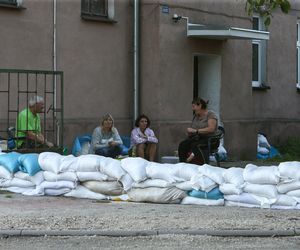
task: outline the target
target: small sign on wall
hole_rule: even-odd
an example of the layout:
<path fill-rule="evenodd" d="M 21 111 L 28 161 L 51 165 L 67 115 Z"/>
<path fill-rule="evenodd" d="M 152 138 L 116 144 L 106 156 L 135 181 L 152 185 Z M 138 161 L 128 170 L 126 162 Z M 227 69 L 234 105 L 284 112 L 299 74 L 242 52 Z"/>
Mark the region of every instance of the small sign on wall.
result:
<path fill-rule="evenodd" d="M 169 14 L 169 7 L 165 5 L 163 6 L 162 7 L 162 13 Z"/>

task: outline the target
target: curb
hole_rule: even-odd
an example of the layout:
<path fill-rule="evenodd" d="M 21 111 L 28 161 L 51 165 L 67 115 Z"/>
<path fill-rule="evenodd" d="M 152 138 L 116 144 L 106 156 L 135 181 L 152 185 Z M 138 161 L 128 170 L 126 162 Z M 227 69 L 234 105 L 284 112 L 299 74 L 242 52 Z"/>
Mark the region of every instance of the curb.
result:
<path fill-rule="evenodd" d="M 234 229 L 222 230 L 208 230 L 204 229 L 192 230 L 178 230 L 174 229 L 166 230 L 135 230 L 131 231 L 119 230 L 110 231 L 96 230 L 84 230 L 80 229 L 76 230 L 26 230 L 0 230 L 0 237 L 24 237 L 59 236 L 96 236 L 119 237 L 126 237 L 149 236 L 154 236 L 170 234 L 175 235 L 204 235 L 208 236 L 231 237 L 275 237 L 300 236 L 300 229 L 276 230 L 238 230 Z"/>

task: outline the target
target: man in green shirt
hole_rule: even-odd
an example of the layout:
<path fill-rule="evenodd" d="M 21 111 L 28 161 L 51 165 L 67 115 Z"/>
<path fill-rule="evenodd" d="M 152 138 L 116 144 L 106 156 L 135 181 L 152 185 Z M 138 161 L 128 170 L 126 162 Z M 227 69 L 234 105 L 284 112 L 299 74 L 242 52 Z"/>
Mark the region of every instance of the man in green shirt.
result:
<path fill-rule="evenodd" d="M 17 128 L 16 137 L 20 138 L 21 137 L 26 137 L 26 139 L 17 139 L 17 148 L 32 148 L 44 146 L 53 147 L 53 144 L 45 139 L 43 133 L 42 135 L 40 117 L 39 113 L 42 113 L 44 108 L 44 101 L 43 97 L 38 96 L 34 96 L 29 100 L 28 107 L 19 113 L 18 115 L 16 127 Z"/>

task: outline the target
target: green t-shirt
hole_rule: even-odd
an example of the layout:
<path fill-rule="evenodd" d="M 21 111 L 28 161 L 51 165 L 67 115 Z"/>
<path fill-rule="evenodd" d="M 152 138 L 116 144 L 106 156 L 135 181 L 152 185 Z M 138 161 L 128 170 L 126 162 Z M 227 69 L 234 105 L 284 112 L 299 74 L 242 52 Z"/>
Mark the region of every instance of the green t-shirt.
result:
<path fill-rule="evenodd" d="M 39 114 L 34 115 L 30 110 L 30 109 L 27 108 L 20 112 L 17 119 L 17 123 L 16 125 L 17 131 L 16 136 L 19 137 L 25 137 L 27 132 L 28 131 L 32 131 L 35 133 L 41 133 L 41 125 L 40 118 Z M 20 146 L 24 141 L 25 140 L 17 140 L 17 146 Z"/>

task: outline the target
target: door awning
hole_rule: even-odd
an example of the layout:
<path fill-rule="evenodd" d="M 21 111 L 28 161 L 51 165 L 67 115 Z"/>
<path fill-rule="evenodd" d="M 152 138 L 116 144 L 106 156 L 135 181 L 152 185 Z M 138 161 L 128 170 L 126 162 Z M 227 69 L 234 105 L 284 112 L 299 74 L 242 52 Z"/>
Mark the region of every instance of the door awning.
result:
<path fill-rule="evenodd" d="M 269 32 L 249 29 L 240 28 L 223 26 L 207 25 L 197 24 L 187 23 L 187 36 L 190 37 L 195 37 L 213 39 L 225 40 L 226 39 L 240 39 L 261 40 L 269 40 Z"/>

